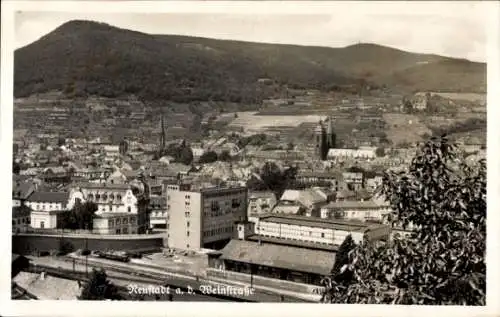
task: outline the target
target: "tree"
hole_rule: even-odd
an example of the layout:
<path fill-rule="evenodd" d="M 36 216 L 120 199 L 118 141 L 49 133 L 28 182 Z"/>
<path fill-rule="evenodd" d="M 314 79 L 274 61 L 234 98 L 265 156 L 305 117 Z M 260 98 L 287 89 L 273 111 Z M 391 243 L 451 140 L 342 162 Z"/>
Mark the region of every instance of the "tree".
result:
<path fill-rule="evenodd" d="M 485 259 L 486 211 L 486 167 L 484 159 L 476 166 L 470 166 L 462 160 L 459 164 L 456 147 L 444 136 L 440 138 L 433 138 L 421 146 L 406 173 L 391 173 L 384 176 L 382 192 L 391 203 L 393 211 L 388 220 L 394 225 L 401 225 L 404 229 L 411 225 L 415 228 L 411 236 L 406 238 L 396 238 L 390 243 L 381 242 L 375 243 L 365 241 L 356 246 L 349 254 L 349 264 L 346 269 L 353 275 L 351 279 L 338 282 L 330 275 L 325 280 L 327 290 L 324 298 L 326 302 L 342 303 L 423 304 L 485 305 L 486 271 Z"/>
<path fill-rule="evenodd" d="M 218 157 L 217 153 L 213 151 L 209 151 L 202 154 L 199 160 L 200 163 L 212 163 L 216 161 L 217 161 Z"/>
<path fill-rule="evenodd" d="M 282 196 L 283 192 L 292 185 L 295 181 L 297 173 L 297 167 L 290 167 L 282 170 L 274 163 L 266 162 L 262 168 L 260 176 L 265 185 L 266 185 L 267 189 L 272 190 L 278 199 Z"/>
<path fill-rule="evenodd" d="M 16 175 L 19 175 L 21 169 L 19 163 L 18 163 L 14 161 L 13 162 L 13 166 L 12 173 Z"/>
<path fill-rule="evenodd" d="M 77 202 L 71 210 L 60 214 L 60 224 L 62 228 L 75 230 L 76 229 L 82 229 L 93 230 L 93 220 L 95 212 L 98 208 L 96 204 L 93 202 L 86 201 L 88 202 L 82 203 Z"/>
<path fill-rule="evenodd" d="M 385 148 L 383 147 L 378 147 L 375 152 L 376 156 L 379 157 L 384 157 L 385 155 Z"/>
<path fill-rule="evenodd" d="M 84 300 L 107 300 L 105 299 L 118 300 L 123 298 L 119 295 L 117 287 L 113 284 L 107 279 L 107 275 L 103 269 L 96 269 L 94 268 L 90 279 L 83 288 L 82 293 L 79 299 Z"/>
<path fill-rule="evenodd" d="M 231 156 L 229 152 L 230 151 L 224 150 L 219 156 L 219 160 L 225 162 L 227 162 L 231 160 Z"/>
<path fill-rule="evenodd" d="M 192 151 L 190 147 L 185 146 L 183 147 L 182 147 L 180 151 L 180 155 L 178 155 L 178 161 L 186 165 L 190 165 L 192 163 L 194 156 Z"/>

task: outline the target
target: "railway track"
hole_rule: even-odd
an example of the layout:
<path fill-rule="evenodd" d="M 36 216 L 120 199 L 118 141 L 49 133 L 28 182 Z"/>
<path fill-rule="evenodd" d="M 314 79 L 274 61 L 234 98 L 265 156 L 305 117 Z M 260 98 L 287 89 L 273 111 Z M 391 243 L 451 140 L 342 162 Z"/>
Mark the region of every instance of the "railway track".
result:
<path fill-rule="evenodd" d="M 124 263 L 114 264 L 107 262 L 100 261 L 98 262 L 90 260 L 88 263 L 89 271 L 94 267 L 99 267 L 105 269 L 110 278 L 122 278 L 127 281 L 139 283 L 145 283 L 167 287 L 168 286 L 174 289 L 178 288 L 186 292 L 189 286 L 194 290 L 201 294 L 198 290 L 201 286 L 212 285 L 230 285 L 230 282 L 226 283 L 216 282 L 190 276 L 187 276 L 177 273 L 162 272 L 162 273 L 138 269 L 136 264 L 133 268 L 127 268 L 123 267 Z M 239 302 L 312 302 L 304 299 L 258 289 L 253 295 L 239 296 L 218 295 L 210 294 L 211 297 Z M 86 260 L 68 257 L 60 259 L 65 262 L 86 265 Z M 51 269 L 64 271 L 72 273 L 72 270 L 65 270 L 61 268 L 54 268 L 52 265 Z M 87 274 L 85 272 L 77 274 Z M 37 264 L 37 267 L 43 267 Z M 45 268 L 50 266 L 42 266 Z"/>

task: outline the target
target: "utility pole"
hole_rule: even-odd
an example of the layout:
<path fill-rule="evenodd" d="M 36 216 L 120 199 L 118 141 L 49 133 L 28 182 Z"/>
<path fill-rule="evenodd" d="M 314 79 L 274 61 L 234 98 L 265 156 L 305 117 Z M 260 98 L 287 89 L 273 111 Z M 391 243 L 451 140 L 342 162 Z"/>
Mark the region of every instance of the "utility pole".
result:
<path fill-rule="evenodd" d="M 87 279 L 88 277 L 88 252 L 86 252 L 86 259 L 85 264 L 86 274 Z M 85 237 L 85 250 L 88 251 L 88 237 Z"/>

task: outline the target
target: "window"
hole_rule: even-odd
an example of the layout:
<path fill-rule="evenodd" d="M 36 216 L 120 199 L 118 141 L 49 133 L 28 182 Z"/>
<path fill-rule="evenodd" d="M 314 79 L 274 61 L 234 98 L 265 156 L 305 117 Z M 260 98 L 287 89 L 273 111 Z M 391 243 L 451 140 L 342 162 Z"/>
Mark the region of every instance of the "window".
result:
<path fill-rule="evenodd" d="M 326 237 L 325 236 L 324 232 L 322 232 L 321 235 L 322 238 Z"/>
<path fill-rule="evenodd" d="M 187 227 L 190 227 L 190 222 L 188 220 L 187 225 Z"/>
<path fill-rule="evenodd" d="M 190 245 L 188 243 L 187 246 L 188 250 L 190 247 Z"/>
<path fill-rule="evenodd" d="M 43 229 L 45 225 L 44 221 L 41 221 L 40 224 L 40 228 L 42 228 Z"/>
<path fill-rule="evenodd" d="M 218 201 L 212 201 L 211 204 L 211 210 L 214 211 L 218 211 L 219 209 L 219 205 Z"/>
<path fill-rule="evenodd" d="M 190 217 L 190 212 L 185 212 L 185 217 Z"/>
<path fill-rule="evenodd" d="M 131 207 L 129 205 L 127 208 L 128 213 L 129 212 L 131 212 Z"/>
<path fill-rule="evenodd" d="M 232 199 L 231 203 L 232 207 L 232 208 L 236 208 L 240 207 L 240 203 L 239 199 Z"/>
<path fill-rule="evenodd" d="M 13 226 L 16 225 L 16 221 L 14 220 L 12 220 L 12 224 Z"/>
<path fill-rule="evenodd" d="M 190 236 L 190 232 L 188 230 L 186 234 L 188 236 Z"/>

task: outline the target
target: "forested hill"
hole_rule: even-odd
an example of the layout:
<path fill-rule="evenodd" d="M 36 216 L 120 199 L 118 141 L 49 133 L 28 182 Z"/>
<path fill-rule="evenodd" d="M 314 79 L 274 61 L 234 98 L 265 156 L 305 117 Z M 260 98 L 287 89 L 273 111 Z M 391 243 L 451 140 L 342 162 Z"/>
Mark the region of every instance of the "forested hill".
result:
<path fill-rule="evenodd" d="M 51 90 L 64 90 L 67 94 L 76 96 L 97 95 L 112 97 L 134 94 L 148 100 L 158 99 L 179 101 L 210 100 L 249 102 L 259 101 L 272 93 L 276 87 L 285 84 L 292 88 L 341 89 L 359 89 L 367 84 L 374 86 L 386 84 L 405 89 L 440 91 L 460 90 L 476 92 L 485 90 L 485 65 L 432 55 L 415 54 L 373 44 L 360 44 L 343 48 L 333 48 L 253 43 L 171 35 L 153 35 L 117 28 L 106 24 L 88 21 L 72 21 L 66 23 L 37 41 L 15 51 L 15 96 L 20 97 Z M 259 79 L 267 78 L 278 85 L 265 85 Z M 438 65 L 436 73 L 431 65 Z"/>

